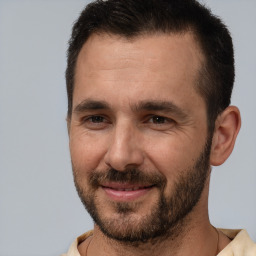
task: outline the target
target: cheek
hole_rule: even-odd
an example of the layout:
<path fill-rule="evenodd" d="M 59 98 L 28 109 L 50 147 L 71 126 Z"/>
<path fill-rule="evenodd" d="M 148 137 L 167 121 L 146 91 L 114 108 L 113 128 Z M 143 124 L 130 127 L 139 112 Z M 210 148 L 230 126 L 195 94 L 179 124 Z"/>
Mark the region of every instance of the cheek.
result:
<path fill-rule="evenodd" d="M 187 138 L 186 139 L 173 136 L 167 137 L 163 139 L 159 138 L 156 141 L 152 140 L 148 148 L 149 149 L 147 153 L 150 162 L 157 171 L 161 172 L 167 179 L 168 183 L 173 184 L 184 171 L 188 170 L 193 167 L 199 154 L 200 154 L 201 147 L 199 148 L 195 141 Z"/>
<path fill-rule="evenodd" d="M 91 171 L 98 168 L 101 164 L 104 156 L 104 139 L 99 136 L 91 135 L 87 134 L 75 133 L 70 136 L 70 142 L 69 144 L 72 163 L 74 168 L 79 171 Z"/>

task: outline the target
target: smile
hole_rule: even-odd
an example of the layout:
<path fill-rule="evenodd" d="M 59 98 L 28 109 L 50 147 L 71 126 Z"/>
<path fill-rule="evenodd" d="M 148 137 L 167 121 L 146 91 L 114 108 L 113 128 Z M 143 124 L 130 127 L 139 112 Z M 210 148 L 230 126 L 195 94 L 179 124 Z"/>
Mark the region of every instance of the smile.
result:
<path fill-rule="evenodd" d="M 123 188 L 117 189 L 115 190 L 120 191 L 133 191 L 141 189 L 140 187 L 136 187 L 132 188 L 125 188 L 121 189 Z"/>
<path fill-rule="evenodd" d="M 112 183 L 110 184 L 105 184 L 101 186 L 108 198 L 115 201 L 132 201 L 138 199 L 143 196 L 147 194 L 154 186 L 155 185 L 135 185 L 119 183 Z"/>

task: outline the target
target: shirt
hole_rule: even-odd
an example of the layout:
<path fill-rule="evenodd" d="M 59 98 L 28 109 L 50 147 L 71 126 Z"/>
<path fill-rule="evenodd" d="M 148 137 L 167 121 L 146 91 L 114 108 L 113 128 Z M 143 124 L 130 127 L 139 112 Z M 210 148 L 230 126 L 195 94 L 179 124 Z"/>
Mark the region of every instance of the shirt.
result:
<path fill-rule="evenodd" d="M 246 230 L 236 230 L 222 229 L 218 229 L 222 232 L 232 240 L 217 256 L 256 256 L 256 245 L 250 238 Z M 71 245 L 67 253 L 68 254 L 63 254 L 60 256 L 81 256 L 77 248 L 78 245 L 86 239 L 93 234 L 93 231 L 88 231 L 90 232 L 85 233 L 77 238 Z"/>

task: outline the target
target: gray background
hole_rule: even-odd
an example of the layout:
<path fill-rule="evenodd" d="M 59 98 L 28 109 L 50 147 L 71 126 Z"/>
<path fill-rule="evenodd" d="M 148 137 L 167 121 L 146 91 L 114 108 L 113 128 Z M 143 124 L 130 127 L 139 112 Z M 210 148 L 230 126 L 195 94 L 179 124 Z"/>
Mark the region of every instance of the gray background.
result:
<path fill-rule="evenodd" d="M 65 252 L 74 238 L 92 227 L 92 222 L 80 203 L 73 185 L 68 147 L 68 142 L 65 119 L 67 105 L 64 75 L 66 58 L 65 53 L 72 24 L 87 1 L 61 0 L 44 1 L 40 0 L 0 0 L 0 256 L 53 256 Z M 215 226 L 230 228 L 246 228 L 254 240 L 256 240 L 256 205 L 255 201 L 256 191 L 256 99 L 256 63 L 256 37 L 255 33 L 256 19 L 256 0 L 208 0 L 204 2 L 212 8 L 213 12 L 222 17 L 230 29 L 234 40 L 237 75 L 232 103 L 240 107 L 243 125 L 232 156 L 223 166 L 213 169 L 210 196 L 210 217 Z"/>

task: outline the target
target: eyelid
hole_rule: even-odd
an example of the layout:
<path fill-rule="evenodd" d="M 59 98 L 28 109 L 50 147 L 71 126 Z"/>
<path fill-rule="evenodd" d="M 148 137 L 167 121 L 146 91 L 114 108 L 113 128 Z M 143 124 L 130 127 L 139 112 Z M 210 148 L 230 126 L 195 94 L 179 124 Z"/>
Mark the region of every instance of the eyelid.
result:
<path fill-rule="evenodd" d="M 97 118 L 98 117 L 104 119 L 102 120 L 106 120 L 106 118 L 104 116 L 100 115 L 89 115 L 91 116 L 84 117 L 83 120 L 86 121 L 87 121 L 93 118 Z"/>
<path fill-rule="evenodd" d="M 104 115 L 98 114 L 90 114 L 92 115 L 88 115 L 81 117 L 80 121 L 80 125 L 86 129 L 91 130 L 103 130 L 107 128 L 111 123 L 108 118 Z M 95 122 L 91 119 L 94 117 L 98 117 L 102 118 L 102 121 L 95 121 Z"/>
<path fill-rule="evenodd" d="M 153 115 L 149 115 L 147 119 L 148 120 L 155 118 L 159 118 L 157 117 L 161 118 L 170 123 L 176 123 L 176 122 L 173 118 L 167 117 L 163 115 L 151 114 Z M 163 122 L 162 124 L 164 124 Z"/>
<path fill-rule="evenodd" d="M 108 120 L 108 118 L 103 114 L 87 114 L 89 115 L 85 115 L 80 118 L 81 122 L 83 122 L 87 121 L 92 118 L 95 117 L 100 117 L 104 119 L 104 120 Z"/>
<path fill-rule="evenodd" d="M 160 114 L 159 115 L 155 114 L 151 114 L 153 115 L 148 115 L 144 122 L 143 123 L 144 126 L 150 129 L 157 131 L 162 131 L 162 132 L 166 131 L 170 131 L 174 129 L 176 127 L 177 123 L 174 119 L 165 116 Z M 164 122 L 154 122 L 152 119 L 155 117 L 163 118 L 164 120 Z"/>

